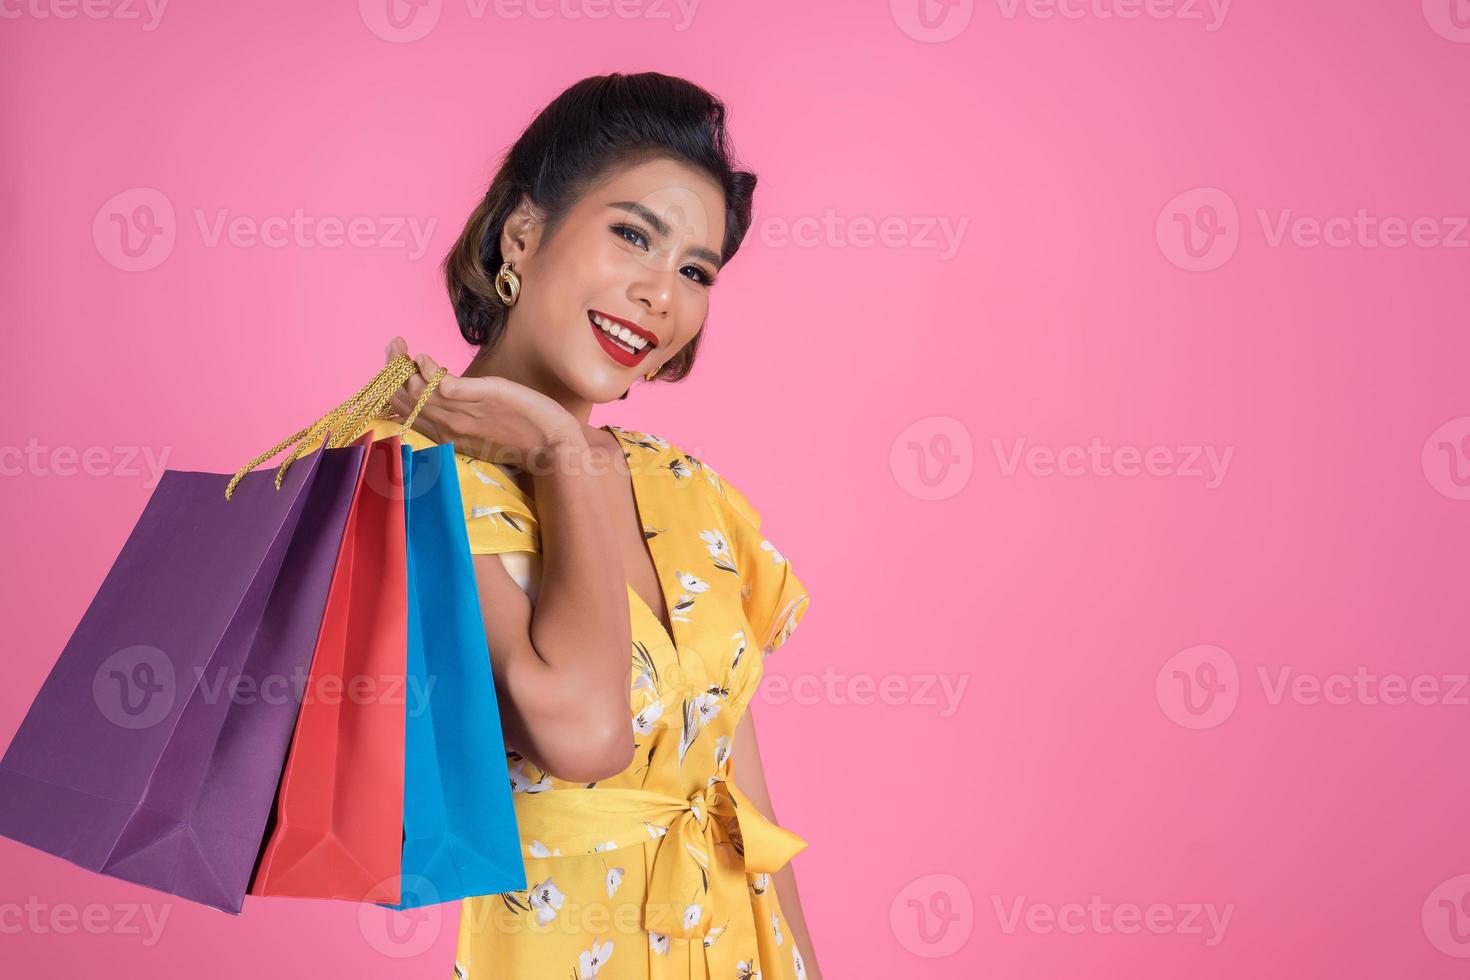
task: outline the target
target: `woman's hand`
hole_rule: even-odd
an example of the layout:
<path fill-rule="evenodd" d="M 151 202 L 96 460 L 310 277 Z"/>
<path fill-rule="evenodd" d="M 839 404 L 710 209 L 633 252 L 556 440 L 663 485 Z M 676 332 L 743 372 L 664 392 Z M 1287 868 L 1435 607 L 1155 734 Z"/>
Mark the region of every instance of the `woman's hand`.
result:
<path fill-rule="evenodd" d="M 447 372 L 414 421 L 412 428 L 438 444 L 453 443 L 457 451 L 494 463 L 510 465 L 525 470 L 558 445 L 585 443 L 581 423 L 557 402 L 529 387 L 498 377 L 460 377 Z M 390 406 L 399 417 L 407 419 L 439 367 L 426 354 L 413 358 L 419 369 L 393 396 Z M 387 361 L 408 353 L 404 339 L 396 336 L 386 349 Z"/>

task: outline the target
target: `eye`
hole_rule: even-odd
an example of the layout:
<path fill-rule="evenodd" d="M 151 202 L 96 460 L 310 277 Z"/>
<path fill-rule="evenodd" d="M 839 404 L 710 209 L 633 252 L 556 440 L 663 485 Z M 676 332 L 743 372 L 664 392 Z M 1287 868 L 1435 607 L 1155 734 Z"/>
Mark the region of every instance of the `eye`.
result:
<path fill-rule="evenodd" d="M 616 235 L 629 243 L 646 251 L 649 238 L 648 234 L 639 227 L 626 224 L 615 224 L 609 228 Z M 705 286 L 713 286 L 718 278 L 697 265 L 686 265 L 683 270 L 693 270 L 696 275 L 695 281 Z"/>
<path fill-rule="evenodd" d="M 709 275 L 701 266 L 691 265 L 684 268 L 691 269 L 699 276 L 697 280 L 703 285 L 708 287 L 714 285 L 716 281 L 716 277 Z"/>
<path fill-rule="evenodd" d="M 640 229 L 630 225 L 622 224 L 616 224 L 611 226 L 611 230 L 617 235 L 630 243 L 646 250 L 647 246 L 648 236 Z M 632 241 L 625 232 L 641 240 L 641 244 L 637 241 Z"/>

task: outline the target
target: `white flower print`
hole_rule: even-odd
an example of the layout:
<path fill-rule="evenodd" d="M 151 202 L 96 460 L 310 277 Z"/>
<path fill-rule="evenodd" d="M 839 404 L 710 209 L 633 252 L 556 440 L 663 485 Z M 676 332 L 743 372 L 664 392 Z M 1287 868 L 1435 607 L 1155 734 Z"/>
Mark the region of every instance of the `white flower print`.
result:
<path fill-rule="evenodd" d="M 683 921 L 685 928 L 691 929 L 698 924 L 702 916 L 702 906 L 696 903 L 687 906 L 684 912 Z"/>
<path fill-rule="evenodd" d="M 679 758 L 681 766 L 689 748 L 701 730 L 701 718 L 692 701 L 686 698 L 682 704 L 682 727 L 679 751 Z"/>
<path fill-rule="evenodd" d="M 710 693 L 702 693 L 693 698 L 693 705 L 698 714 L 701 728 L 718 715 L 721 709 L 718 695 Z"/>
<path fill-rule="evenodd" d="M 737 969 L 736 980 L 761 980 L 761 975 L 759 970 L 755 970 L 750 962 L 746 960 L 742 960 L 737 963 Z"/>
<path fill-rule="evenodd" d="M 730 674 L 733 676 L 737 669 L 743 655 L 747 648 L 746 640 L 744 630 L 739 630 L 730 638 L 736 641 L 736 649 L 731 662 L 730 669 Z"/>
<path fill-rule="evenodd" d="M 623 879 L 626 870 L 621 867 L 615 867 L 608 870 L 606 876 L 606 885 L 608 897 L 613 898 Z"/>
<path fill-rule="evenodd" d="M 526 762 L 524 759 L 509 772 L 513 792 L 527 792 L 531 793 L 547 791 L 552 789 L 549 774 L 543 772 L 537 782 L 532 782 L 524 773 Z"/>
<path fill-rule="evenodd" d="M 698 594 L 709 590 L 710 584 L 691 573 L 676 570 L 676 578 L 684 589 L 693 594 Z"/>
<path fill-rule="evenodd" d="M 554 920 L 566 897 L 556 886 L 552 878 L 548 878 L 543 881 L 533 884 L 528 893 L 531 908 L 536 911 L 538 923 L 544 925 Z"/>
<path fill-rule="evenodd" d="M 708 591 L 710 587 L 709 583 L 690 573 L 680 570 L 675 570 L 675 578 L 685 590 L 669 611 L 671 621 L 686 622 L 692 621 L 685 614 L 691 610 L 698 595 Z"/>
<path fill-rule="evenodd" d="M 522 531 L 526 529 L 517 515 L 508 512 L 504 506 L 472 506 L 469 515 L 469 519 L 482 518 L 498 518 L 498 520 L 516 531 Z"/>
<path fill-rule="evenodd" d="M 764 894 L 769 887 L 770 881 L 769 873 L 762 872 L 754 876 L 754 880 L 751 884 L 752 890 L 757 894 Z"/>
<path fill-rule="evenodd" d="M 656 839 L 668 833 L 668 828 L 663 826 L 644 821 L 643 824 L 645 828 L 650 835 L 650 839 Z"/>
<path fill-rule="evenodd" d="M 704 938 L 703 943 L 705 948 L 710 948 L 725 930 L 727 926 L 711 926 Z"/>
<path fill-rule="evenodd" d="M 468 972 L 466 967 L 458 961 L 454 961 L 454 974 L 455 980 L 468 980 Z"/>
<path fill-rule="evenodd" d="M 692 475 L 692 469 L 684 457 L 677 457 L 668 464 L 669 471 L 677 478 L 686 478 Z"/>
<path fill-rule="evenodd" d="M 635 692 L 641 690 L 647 691 L 650 698 L 656 699 L 659 695 L 658 689 L 659 683 L 657 666 L 650 651 L 641 643 L 635 641 L 634 645 L 637 651 L 634 655 L 633 662 L 638 672 L 637 678 L 634 682 L 632 688 Z"/>
<path fill-rule="evenodd" d="M 668 449 L 670 445 L 667 441 L 656 435 L 640 431 L 625 429 L 612 424 L 612 429 L 621 434 L 629 441 L 643 449 L 656 453 L 660 453 Z"/>
<path fill-rule="evenodd" d="M 792 954 L 795 973 L 798 980 L 806 980 L 806 973 L 803 960 L 797 947 L 793 944 Z"/>
<path fill-rule="evenodd" d="M 616 841 L 608 841 L 594 845 L 592 852 L 599 852 L 607 850 L 616 850 L 618 845 Z"/>
<path fill-rule="evenodd" d="M 483 483 L 489 485 L 503 488 L 501 484 L 483 471 L 470 459 L 472 458 L 465 456 L 466 468 L 477 478 Z"/>
<path fill-rule="evenodd" d="M 589 980 L 596 977 L 599 970 L 605 964 L 612 954 L 613 944 L 610 939 L 602 943 L 594 941 L 590 950 L 584 951 L 580 954 L 578 964 L 579 980 Z"/>
<path fill-rule="evenodd" d="M 725 571 L 738 572 L 726 538 L 719 529 L 709 529 L 700 532 L 699 537 L 705 541 L 715 567 Z"/>
<path fill-rule="evenodd" d="M 670 943 L 670 936 L 655 932 L 649 932 L 649 941 L 650 949 L 655 953 L 659 955 L 668 955 Z"/>
<path fill-rule="evenodd" d="M 763 656 L 768 656 L 779 646 L 791 637 L 795 632 L 799 624 L 797 613 L 802 610 L 809 600 L 808 596 L 803 594 L 787 604 L 777 618 L 769 640 L 762 648 Z"/>
<path fill-rule="evenodd" d="M 716 737 L 715 744 L 715 766 L 717 771 L 723 768 L 730 754 L 732 740 L 730 736 L 722 736 Z"/>
<path fill-rule="evenodd" d="M 560 849 L 550 850 L 541 841 L 533 839 L 528 846 L 528 850 L 531 856 L 538 858 L 545 858 L 561 855 Z"/>
<path fill-rule="evenodd" d="M 682 764 L 688 750 L 706 724 L 720 712 L 720 694 L 707 692 L 684 701 L 682 708 L 683 723 L 679 753 L 679 759 Z"/>
<path fill-rule="evenodd" d="M 762 539 L 760 546 L 762 550 L 770 552 L 773 560 L 773 564 L 781 564 L 785 561 L 784 557 L 774 546 L 769 540 Z"/>
<path fill-rule="evenodd" d="M 637 713 L 632 720 L 634 734 L 645 736 L 653 732 L 657 719 L 663 714 L 664 704 L 660 701 L 654 701 Z"/>
<path fill-rule="evenodd" d="M 781 930 L 780 918 L 778 913 L 773 912 L 771 918 L 776 944 L 781 945 L 783 941 L 783 936 Z"/>

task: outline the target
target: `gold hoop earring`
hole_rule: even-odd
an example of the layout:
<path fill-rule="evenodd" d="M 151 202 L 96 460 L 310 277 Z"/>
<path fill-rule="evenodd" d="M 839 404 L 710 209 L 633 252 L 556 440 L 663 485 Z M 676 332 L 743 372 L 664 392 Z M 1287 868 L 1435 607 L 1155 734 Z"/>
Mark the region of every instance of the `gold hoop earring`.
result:
<path fill-rule="evenodd" d="M 654 368 L 643 376 L 645 381 L 652 382 L 655 376 L 659 373 L 660 368 Z"/>
<path fill-rule="evenodd" d="M 498 296 L 507 307 L 514 306 L 517 301 L 521 286 L 520 278 L 511 268 L 511 264 L 508 260 L 502 265 L 493 282 Z M 506 288 L 501 288 L 504 282 Z"/>

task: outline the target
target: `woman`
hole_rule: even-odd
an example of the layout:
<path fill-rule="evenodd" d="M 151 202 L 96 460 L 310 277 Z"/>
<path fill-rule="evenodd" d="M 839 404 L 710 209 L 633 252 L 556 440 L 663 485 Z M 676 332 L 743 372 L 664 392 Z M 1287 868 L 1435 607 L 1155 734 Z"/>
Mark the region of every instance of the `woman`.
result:
<path fill-rule="evenodd" d="M 462 376 L 445 375 L 406 437 L 415 447 L 453 441 L 506 740 L 529 889 L 464 901 L 455 970 L 459 978 L 819 978 L 788 861 L 806 842 L 773 823 L 749 706 L 767 655 L 786 642 L 808 607 L 806 588 L 760 530 L 760 516 L 744 495 L 706 463 L 653 434 L 588 423 L 593 405 L 624 397 L 637 378 L 682 380 L 693 364 L 718 271 L 734 256 L 750 222 L 755 174 L 733 168 L 720 101 L 686 80 L 648 73 L 591 77 L 573 85 L 540 113 L 509 152 L 444 265 L 462 335 L 478 349 Z M 406 417 L 439 367 L 419 354 L 420 373 L 395 394 L 394 411 Z M 387 355 L 408 352 L 396 337 Z"/>

